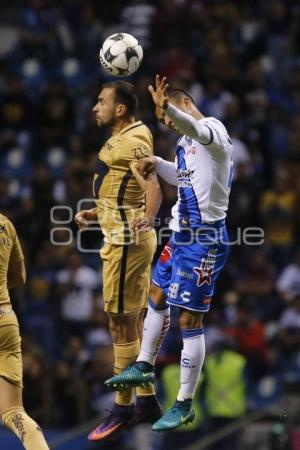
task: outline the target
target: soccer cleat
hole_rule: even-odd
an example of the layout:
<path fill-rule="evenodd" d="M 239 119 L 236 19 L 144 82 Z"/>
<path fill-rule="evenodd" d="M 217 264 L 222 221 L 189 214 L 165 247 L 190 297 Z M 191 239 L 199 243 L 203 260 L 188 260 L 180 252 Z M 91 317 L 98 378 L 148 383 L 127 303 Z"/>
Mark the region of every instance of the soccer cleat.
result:
<path fill-rule="evenodd" d="M 182 425 L 193 421 L 195 417 L 195 413 L 192 407 L 192 400 L 178 401 L 177 399 L 172 408 L 167 412 L 157 421 L 153 424 L 152 429 L 154 431 L 166 431 L 178 428 Z"/>
<path fill-rule="evenodd" d="M 110 413 L 99 426 L 95 429 L 88 435 L 88 439 L 92 441 L 98 441 L 106 439 L 112 436 L 116 432 L 122 429 L 130 428 L 134 424 L 133 422 L 136 415 L 133 405 L 127 406 L 123 406 L 115 404 L 113 409 Z"/>
<path fill-rule="evenodd" d="M 134 423 L 135 425 L 145 423 L 150 423 L 152 424 L 158 420 L 159 420 L 163 413 L 162 408 L 160 404 L 155 395 L 148 396 L 138 396 L 137 399 L 135 409 L 135 414 Z"/>
<path fill-rule="evenodd" d="M 144 371 L 137 367 L 136 363 L 127 368 L 121 373 L 110 378 L 103 383 L 108 388 L 112 390 L 122 390 L 134 387 L 147 387 L 155 382 L 155 375 L 153 370 Z"/>

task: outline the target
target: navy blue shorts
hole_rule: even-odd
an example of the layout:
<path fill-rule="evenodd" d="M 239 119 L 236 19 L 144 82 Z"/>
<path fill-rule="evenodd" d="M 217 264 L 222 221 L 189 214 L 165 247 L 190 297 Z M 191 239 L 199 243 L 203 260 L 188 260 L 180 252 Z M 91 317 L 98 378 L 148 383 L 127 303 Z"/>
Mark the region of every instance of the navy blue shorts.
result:
<path fill-rule="evenodd" d="M 214 292 L 215 282 L 226 262 L 229 251 L 228 238 L 225 225 L 218 229 L 209 228 L 206 230 L 199 229 L 197 233 L 188 231 L 180 232 L 173 232 L 171 239 L 164 248 L 154 269 L 152 280 L 154 284 L 160 287 L 167 296 L 167 303 L 176 306 L 190 310 L 200 312 L 205 312 L 209 311 L 211 298 Z"/>

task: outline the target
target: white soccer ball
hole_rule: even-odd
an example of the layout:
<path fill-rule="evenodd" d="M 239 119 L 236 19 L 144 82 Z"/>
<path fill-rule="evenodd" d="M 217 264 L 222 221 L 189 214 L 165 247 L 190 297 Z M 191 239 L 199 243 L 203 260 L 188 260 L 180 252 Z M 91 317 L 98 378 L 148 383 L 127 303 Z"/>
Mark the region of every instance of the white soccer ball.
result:
<path fill-rule="evenodd" d="M 122 77 L 132 75 L 139 67 L 143 58 L 143 50 L 135 37 L 127 33 L 117 33 L 108 37 L 103 44 L 99 54 L 100 62 L 103 68 L 109 73 L 114 76 Z"/>

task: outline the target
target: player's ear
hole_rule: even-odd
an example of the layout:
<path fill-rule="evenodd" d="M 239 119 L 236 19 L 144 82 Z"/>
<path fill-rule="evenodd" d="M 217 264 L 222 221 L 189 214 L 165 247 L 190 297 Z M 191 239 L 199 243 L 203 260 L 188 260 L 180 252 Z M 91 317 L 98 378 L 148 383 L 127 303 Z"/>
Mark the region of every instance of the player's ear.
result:
<path fill-rule="evenodd" d="M 123 104 L 118 104 L 116 108 L 116 115 L 117 117 L 121 117 L 125 115 L 126 115 L 127 109 L 127 107 Z"/>
<path fill-rule="evenodd" d="M 189 98 L 188 97 L 184 97 L 183 101 L 186 108 L 189 108 L 190 107 L 190 103 L 191 103 Z"/>

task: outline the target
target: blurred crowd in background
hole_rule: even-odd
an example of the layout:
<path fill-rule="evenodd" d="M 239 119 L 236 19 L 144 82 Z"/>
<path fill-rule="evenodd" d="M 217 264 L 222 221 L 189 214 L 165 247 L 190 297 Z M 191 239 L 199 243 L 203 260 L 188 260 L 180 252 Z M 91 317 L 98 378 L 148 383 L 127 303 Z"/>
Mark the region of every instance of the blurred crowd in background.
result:
<path fill-rule="evenodd" d="M 138 117 L 150 127 L 154 135 L 155 154 L 174 161 L 177 136 L 157 123 L 147 85 L 152 82 L 156 73 L 167 76 L 172 86 L 187 89 L 204 115 L 217 117 L 225 124 L 233 140 L 235 171 L 227 222 L 232 244 L 229 260 L 219 280 L 211 311 L 205 320 L 208 356 L 204 376 L 200 416 L 208 412 L 213 427 L 218 425 L 218 419 L 230 420 L 262 406 L 284 390 L 299 387 L 300 377 L 300 177 L 300 7 L 298 1 L 178 0 L 145 1 L 69 0 L 12 0 L 2 7 L 0 31 L 0 210 L 14 222 L 25 251 L 28 279 L 25 289 L 13 296 L 23 334 L 25 402 L 27 410 L 41 425 L 71 427 L 103 411 L 109 401 L 102 383 L 112 372 L 112 350 L 102 300 L 101 262 L 98 253 L 101 242 L 100 230 L 87 231 L 80 236 L 80 242 L 85 251 L 78 252 L 77 231 L 73 220 L 80 199 L 92 197 L 92 179 L 97 153 L 108 135 L 97 127 L 92 112 L 101 84 L 110 78 L 100 68 L 98 54 L 101 43 L 110 34 L 121 31 L 133 34 L 144 48 L 144 60 L 140 69 L 130 80 L 135 84 L 140 100 Z M 181 343 L 177 327 L 175 310 L 173 324 L 158 361 L 162 396 L 174 395 L 167 392 L 168 381 L 177 367 Z M 232 372 L 226 376 L 238 378 L 244 387 L 229 400 L 228 387 L 223 385 L 224 401 L 232 404 L 214 412 L 215 375 L 230 366 Z M 164 199 L 159 215 L 162 226 L 166 223 L 177 195 L 175 189 L 163 183 Z M 55 206 L 62 206 L 55 209 L 50 221 L 50 209 Z M 261 245 L 261 227 L 266 235 Z M 240 362 L 234 366 L 232 358 Z"/>

